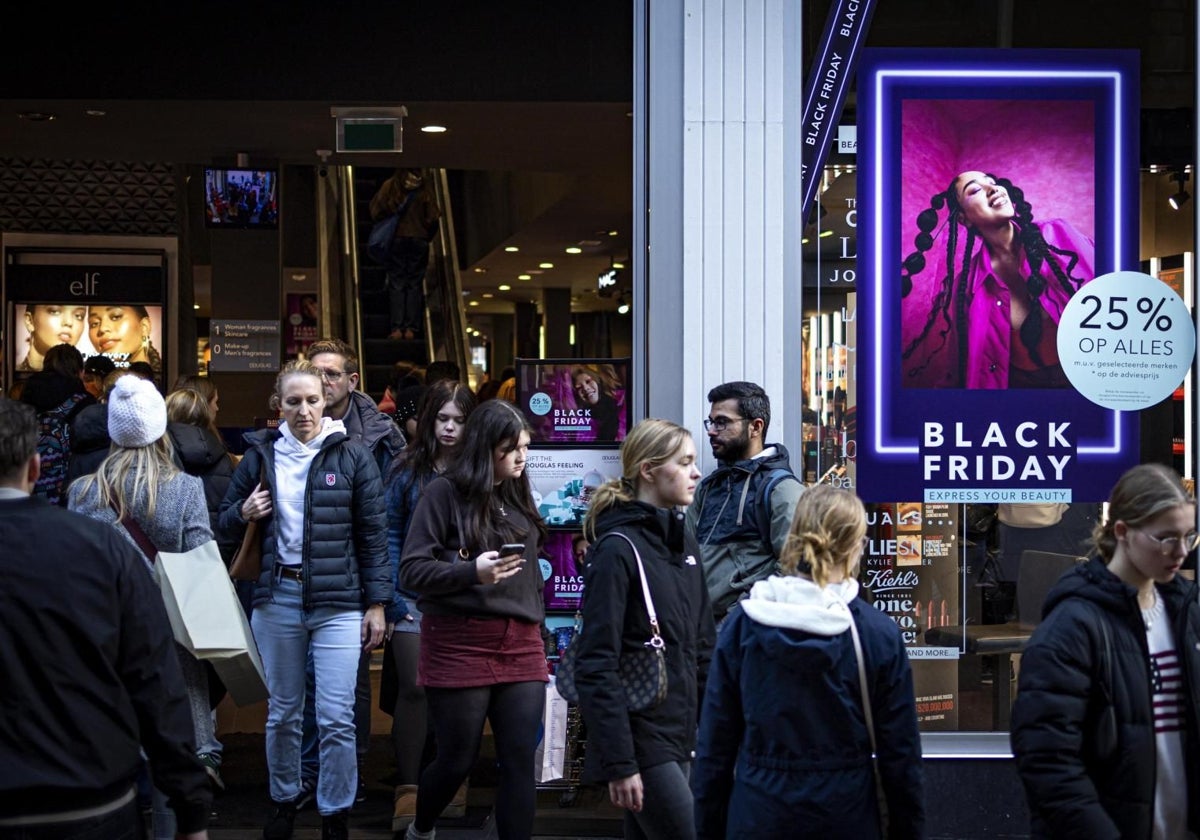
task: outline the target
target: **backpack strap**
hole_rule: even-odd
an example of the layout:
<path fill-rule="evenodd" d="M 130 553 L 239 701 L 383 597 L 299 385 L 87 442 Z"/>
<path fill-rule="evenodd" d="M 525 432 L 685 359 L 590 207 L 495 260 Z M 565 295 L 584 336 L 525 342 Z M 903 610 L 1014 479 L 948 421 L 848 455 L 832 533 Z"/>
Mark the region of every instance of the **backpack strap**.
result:
<path fill-rule="evenodd" d="M 769 471 L 766 479 L 760 487 L 757 503 L 756 520 L 760 537 L 764 545 L 773 546 L 771 531 L 771 519 L 770 500 L 771 494 L 777 485 L 782 481 L 788 479 L 799 481 L 798 477 L 789 469 L 777 466 Z"/>

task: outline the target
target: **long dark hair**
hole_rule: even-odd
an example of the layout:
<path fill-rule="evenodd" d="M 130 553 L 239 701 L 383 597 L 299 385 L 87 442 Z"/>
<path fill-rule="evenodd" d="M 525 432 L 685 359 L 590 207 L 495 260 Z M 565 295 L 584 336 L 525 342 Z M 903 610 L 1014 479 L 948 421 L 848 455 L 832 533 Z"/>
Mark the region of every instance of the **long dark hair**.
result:
<path fill-rule="evenodd" d="M 925 269 L 925 254 L 933 245 L 939 210 L 947 208 L 946 270 L 922 330 L 902 351 L 902 359 L 907 360 L 927 341 L 940 319 L 942 326 L 936 331 L 937 343 L 927 350 L 922 364 L 909 372 L 909 376 L 919 376 L 943 348 L 952 329 L 956 332 L 958 356 L 957 362 L 959 383 L 965 382 L 968 327 L 966 317 L 970 294 L 967 283 L 978 234 L 961 221 L 961 206 L 957 200 L 957 175 L 947 189 L 933 196 L 929 207 L 917 216 L 918 235 L 913 239 L 916 250 L 904 259 L 901 271 L 901 296 L 906 297 L 912 290 L 913 278 Z M 1023 191 L 1010 181 L 987 174 L 995 183 L 1005 189 L 1014 208 L 1017 235 L 1030 267 L 1030 276 L 1025 280 L 1033 305 L 1019 331 L 1020 340 L 1037 366 L 1044 366 L 1038 346 L 1042 338 L 1045 313 L 1040 299 L 1048 281 L 1043 270 L 1047 268 L 1069 297 L 1087 280 L 1070 276 L 1080 258 L 1075 252 L 1049 245 L 1033 219 L 1032 207 L 1025 199 Z M 956 270 L 955 262 L 960 224 L 967 232 L 961 267 Z"/>
<path fill-rule="evenodd" d="M 525 470 L 517 479 L 506 479 L 495 485 L 494 472 L 495 451 L 499 446 L 510 452 L 517 447 L 521 431 L 531 435 L 531 427 L 518 409 L 504 400 L 488 400 L 476 408 L 466 425 L 458 455 L 446 474 L 464 501 L 464 544 L 485 549 L 490 534 L 498 534 L 505 540 L 520 541 L 525 535 L 500 512 L 502 508 L 518 510 L 537 527 L 539 546 L 545 541 L 547 529 L 533 502 L 529 479 Z"/>
<path fill-rule="evenodd" d="M 437 474 L 436 466 L 438 458 L 441 454 L 441 445 L 436 436 L 436 419 L 445 403 L 453 402 L 463 416 L 465 423 L 477 405 L 468 385 L 450 380 L 441 380 L 428 387 L 422 396 L 416 422 L 416 432 L 399 457 L 394 459 L 389 469 L 388 482 L 396 480 L 403 474 L 407 483 L 417 482 L 420 487 Z"/>

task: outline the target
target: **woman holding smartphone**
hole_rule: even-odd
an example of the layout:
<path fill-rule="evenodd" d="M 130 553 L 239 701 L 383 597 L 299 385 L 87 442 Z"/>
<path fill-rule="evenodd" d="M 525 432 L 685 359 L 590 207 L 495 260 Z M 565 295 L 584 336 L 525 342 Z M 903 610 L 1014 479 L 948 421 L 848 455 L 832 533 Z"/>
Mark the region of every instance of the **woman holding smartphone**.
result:
<path fill-rule="evenodd" d="M 421 772 L 415 818 L 406 835 L 411 840 L 432 838 L 435 821 L 469 773 L 478 756 L 485 718 L 491 723 L 500 769 L 495 815 L 500 840 L 530 837 L 535 809 L 534 755 L 548 677 L 541 631 L 544 614 L 541 579 L 536 558 L 547 531 L 535 507 L 524 468 L 531 432 L 522 414 L 510 403 L 493 399 L 477 407 L 468 420 L 456 460 L 443 476 L 430 480 L 417 505 L 404 544 L 399 575 L 402 588 L 416 593 L 422 615 L 418 681 L 425 689 L 429 718 L 437 744 L 437 757 Z"/>

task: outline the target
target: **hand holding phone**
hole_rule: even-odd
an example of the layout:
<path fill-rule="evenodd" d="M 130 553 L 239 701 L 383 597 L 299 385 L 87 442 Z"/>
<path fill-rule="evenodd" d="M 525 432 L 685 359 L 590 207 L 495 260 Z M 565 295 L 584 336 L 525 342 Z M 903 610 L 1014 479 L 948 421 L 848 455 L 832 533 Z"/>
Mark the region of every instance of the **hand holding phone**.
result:
<path fill-rule="evenodd" d="M 523 543 L 510 543 L 502 545 L 499 551 L 499 556 L 504 557 L 516 554 L 524 556 L 525 546 Z"/>

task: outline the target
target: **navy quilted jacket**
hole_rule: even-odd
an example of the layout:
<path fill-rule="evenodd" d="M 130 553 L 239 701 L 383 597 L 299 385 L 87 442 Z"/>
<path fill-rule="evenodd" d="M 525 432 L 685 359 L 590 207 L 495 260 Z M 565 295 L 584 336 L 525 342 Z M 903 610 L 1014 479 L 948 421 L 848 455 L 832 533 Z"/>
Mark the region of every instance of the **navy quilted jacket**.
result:
<path fill-rule="evenodd" d="M 302 562 L 305 608 L 326 607 L 354 609 L 391 602 L 393 585 L 387 552 L 386 516 L 383 487 L 372 452 L 338 432 L 327 437 L 308 472 L 305 511 L 306 530 Z M 230 487 L 221 504 L 219 527 L 226 538 L 240 542 L 246 526 L 240 514 L 242 504 L 258 482 L 264 457 L 269 483 L 274 475 L 274 443 L 281 433 L 270 429 L 249 433 L 243 437 L 250 446 L 235 472 Z M 275 517 L 261 520 L 263 571 L 255 586 L 253 600 L 255 607 L 270 600 L 275 582 Z"/>

